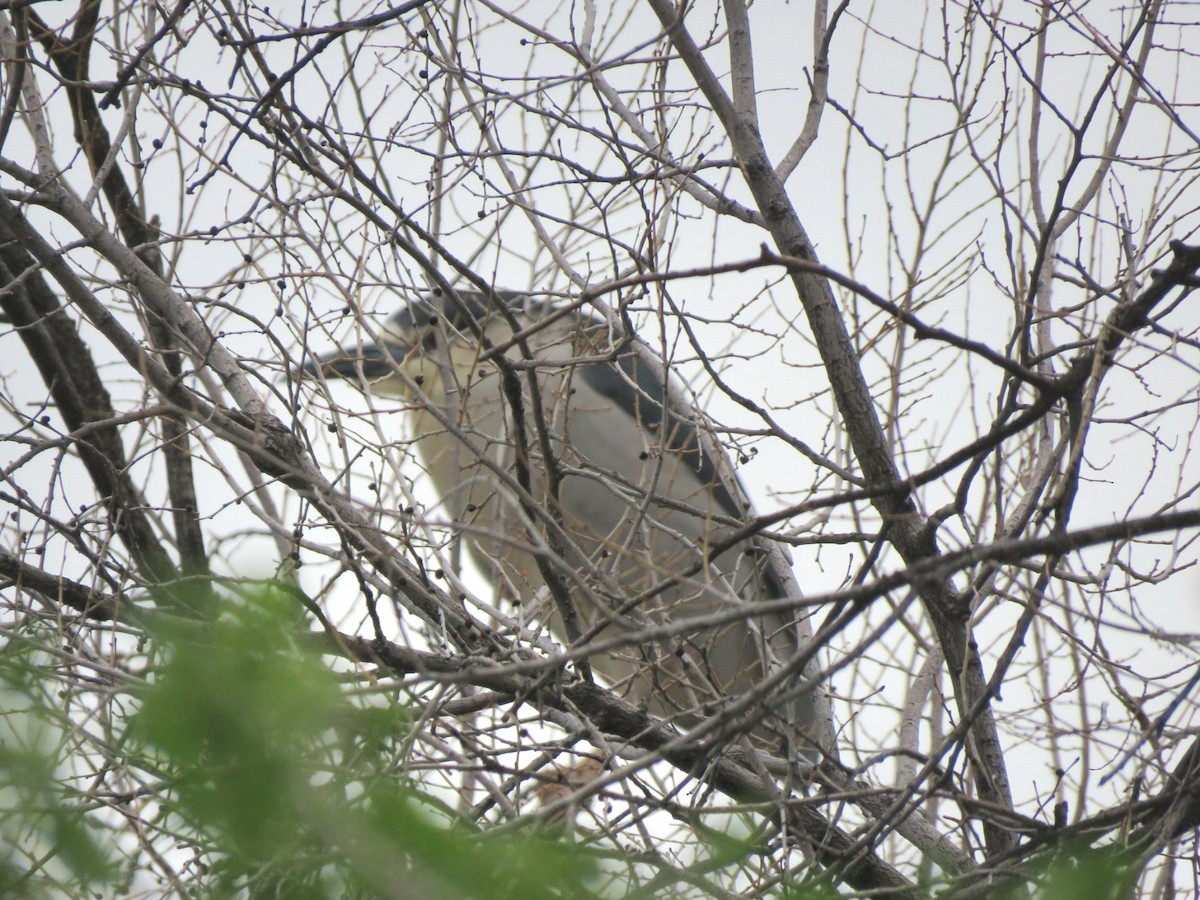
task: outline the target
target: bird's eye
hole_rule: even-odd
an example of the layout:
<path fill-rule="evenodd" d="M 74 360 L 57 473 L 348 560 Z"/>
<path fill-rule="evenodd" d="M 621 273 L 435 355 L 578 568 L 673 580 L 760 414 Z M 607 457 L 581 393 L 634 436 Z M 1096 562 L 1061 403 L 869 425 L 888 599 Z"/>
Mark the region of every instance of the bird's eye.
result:
<path fill-rule="evenodd" d="M 422 347 L 427 350 L 435 350 L 438 345 L 438 335 L 436 331 L 430 328 L 425 334 L 422 340 Z"/>

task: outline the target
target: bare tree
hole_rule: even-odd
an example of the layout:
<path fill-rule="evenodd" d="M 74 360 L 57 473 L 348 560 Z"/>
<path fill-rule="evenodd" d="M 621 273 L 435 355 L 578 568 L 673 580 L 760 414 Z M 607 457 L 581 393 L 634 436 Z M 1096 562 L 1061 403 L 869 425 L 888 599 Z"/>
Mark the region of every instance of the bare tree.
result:
<path fill-rule="evenodd" d="M 387 4 L 80 3 L 8 3 L 0 11 L 4 80 L 0 130 L 0 399 L 5 413 L 0 571 L 6 656 L 34 676 L 25 689 L 54 724 L 55 782 L 72 785 L 78 820 L 116 830 L 130 891 L 189 894 L 208 885 L 223 850 L 172 810 L 181 790 L 166 761 L 122 750 L 141 697 L 165 662 L 159 639 L 203 647 L 257 584 L 271 585 L 291 611 L 295 653 L 317 651 L 357 710 L 407 709 L 413 718 L 386 739 L 379 776 L 418 785 L 441 819 L 495 835 L 553 822 L 603 863 L 594 890 L 642 895 L 772 894 L 806 879 L 887 896 L 974 896 L 1041 877 L 1063 847 L 1111 848 L 1114 869 L 1146 896 L 1172 896 L 1194 877 L 1200 790 L 1197 735 L 1196 454 L 1200 322 L 1191 295 L 1200 271 L 1196 30 L 1189 5 L 1022 2 L 744 4 L 411 2 Z M 826 719 L 819 764 L 744 749 L 771 677 L 733 729 L 675 728 L 588 674 L 588 657 L 653 638 L 652 632 L 553 637 L 532 603 L 471 567 L 460 544 L 477 538 L 462 511 L 441 503 L 412 451 L 411 402 L 302 378 L 305 362 L 379 337 L 384 317 L 418 296 L 455 288 L 528 291 L 587 312 L 662 359 L 710 448 L 722 447 L 757 509 L 735 536 L 755 541 L 793 588 L 780 604 L 809 638 L 790 672 L 806 668 Z M 59 877 L 46 842 L 26 841 L 7 860 L 22 877 Z M 316 813 L 301 830 L 380 862 L 401 849 L 327 831 Z M 410 888 L 372 867 L 369 890 L 400 896 Z M 705 841 L 714 833 L 747 839 L 735 854 Z"/>

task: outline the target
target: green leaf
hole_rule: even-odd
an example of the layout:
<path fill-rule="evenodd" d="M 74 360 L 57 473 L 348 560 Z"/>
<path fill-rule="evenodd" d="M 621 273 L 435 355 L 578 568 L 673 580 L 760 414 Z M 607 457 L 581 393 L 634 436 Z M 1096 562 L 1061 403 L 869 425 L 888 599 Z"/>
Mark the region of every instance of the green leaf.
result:
<path fill-rule="evenodd" d="M 440 801 L 423 802 L 419 791 L 390 767 L 413 721 L 405 709 L 353 704 L 342 692 L 339 677 L 298 638 L 293 603 L 280 594 L 266 593 L 232 605 L 197 633 L 195 624 L 156 634 L 163 662 L 144 697 L 135 732 L 168 773 L 175 802 L 168 812 L 187 822 L 214 861 L 211 879 L 215 893 L 248 888 L 255 896 L 401 896 L 548 897 L 584 895 L 591 867 L 583 851 L 566 844 L 519 837 L 491 838 L 432 815 Z"/>

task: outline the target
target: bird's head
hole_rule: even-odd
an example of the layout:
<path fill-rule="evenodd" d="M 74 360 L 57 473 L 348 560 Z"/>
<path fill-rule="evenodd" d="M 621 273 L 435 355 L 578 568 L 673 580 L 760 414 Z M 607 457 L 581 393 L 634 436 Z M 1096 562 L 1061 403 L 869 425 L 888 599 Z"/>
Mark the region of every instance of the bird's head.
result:
<path fill-rule="evenodd" d="M 378 328 L 378 340 L 345 347 L 306 363 L 303 371 L 310 377 L 319 373 L 328 379 L 342 379 L 359 386 L 369 385 L 375 394 L 410 397 L 412 384 L 431 396 L 441 393 L 448 378 L 461 385 L 477 377 L 484 346 L 497 346 L 513 336 L 513 322 L 521 329 L 535 307 L 528 304 L 526 295 L 499 291 L 489 294 L 461 289 L 453 294 L 441 291 L 413 299 Z"/>

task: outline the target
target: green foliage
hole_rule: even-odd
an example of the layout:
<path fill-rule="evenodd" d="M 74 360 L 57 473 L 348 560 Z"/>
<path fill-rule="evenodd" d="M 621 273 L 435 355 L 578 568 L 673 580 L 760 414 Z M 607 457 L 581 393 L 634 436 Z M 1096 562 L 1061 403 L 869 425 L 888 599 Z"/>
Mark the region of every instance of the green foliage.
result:
<path fill-rule="evenodd" d="M 480 897 L 484 898 L 574 896 L 583 890 L 588 869 L 570 846 L 525 839 L 496 840 L 453 825 L 431 813 L 442 806 L 389 769 L 397 742 L 406 735 L 408 720 L 389 709 L 355 706 L 345 698 L 335 673 L 296 643 L 294 607 L 278 595 L 264 593 L 225 613 L 201 642 L 191 635 L 160 633 L 166 659 L 137 719 L 139 732 L 171 765 L 180 814 L 210 840 L 217 863 L 214 886 L 220 893 L 246 886 L 257 896 L 319 897 L 336 895 Z"/>
<path fill-rule="evenodd" d="M 1132 896 L 1139 873 L 1135 858 L 1123 848 L 1107 847 L 1095 848 L 1081 844 L 1064 846 L 1041 873 L 1018 885 L 1010 885 L 997 890 L 994 895 L 997 900 L 1120 900 Z"/>
<path fill-rule="evenodd" d="M 145 688 L 136 691 L 140 704 L 120 742 L 121 758 L 107 764 L 127 767 L 154 783 L 154 803 L 142 808 L 143 828 L 160 833 L 159 850 L 170 856 L 169 868 L 192 875 L 182 887 L 189 895 L 220 897 L 462 897 L 493 898 L 586 896 L 594 868 L 573 845 L 529 836 L 493 837 L 454 821 L 444 800 L 408 780 L 397 761 L 413 723 L 404 708 L 374 693 L 352 698 L 347 679 L 312 651 L 296 621 L 294 601 L 270 592 L 240 599 L 211 620 L 155 628 Z M 88 813 L 58 769 L 55 734 L 67 732 L 68 716 L 50 717 L 48 700 L 36 690 L 50 683 L 45 662 L 27 660 L 10 641 L 3 659 L 7 729 L 0 747 L 1 812 L 0 897 L 122 896 L 129 890 L 153 896 L 146 858 L 127 859 L 124 870 L 109 860 L 118 853 L 101 838 L 106 809 Z"/>
<path fill-rule="evenodd" d="M 68 883 L 87 886 L 104 882 L 113 872 L 112 864 L 98 838 L 95 820 L 78 804 L 78 796 L 57 770 L 62 729 L 47 697 L 42 694 L 38 649 L 20 637 L 11 637 L 0 651 L 0 876 L 0 897 L 42 896 L 46 885 Z"/>
<path fill-rule="evenodd" d="M 192 896 L 272 898 L 391 897 L 551 898 L 591 896 L 604 890 L 602 869 L 585 849 L 541 835 L 496 836 L 473 830 L 450 813 L 453 795 L 409 780 L 402 759 L 414 724 L 404 707 L 375 692 L 347 690 L 354 683 L 317 655 L 296 620 L 294 600 L 266 591 L 231 603 L 211 620 L 158 627 L 150 637 L 145 683 L 128 683 L 141 705 L 131 717 L 108 710 L 118 732 L 102 764 L 138 773 L 131 783 L 153 783 L 152 803 L 128 810 L 159 836 L 155 849 L 172 855 L 166 870 L 189 873 L 181 888 Z M 80 766 L 68 739 L 80 711 L 49 693 L 53 660 L 48 644 L 12 637 L 0 656 L 0 689 L 3 711 L 0 745 L 0 897 L 149 895 L 145 857 L 123 856 L 104 839 L 116 805 L 91 802 L 84 788 L 95 776 L 85 766 L 75 778 L 60 760 Z M 1128 896 L 1138 874 L 1128 855 L 1114 850 L 1064 846 L 1046 866 L 994 890 L 997 900 L 1105 900 Z M 706 851 L 691 870 L 694 875 L 737 868 L 763 850 L 756 835 L 697 826 Z M 802 900 L 836 900 L 845 887 L 820 874 L 815 879 L 778 884 L 777 895 Z M 609 876 L 636 860 L 610 860 Z M 664 878 L 659 886 L 669 894 L 679 886 Z"/>
<path fill-rule="evenodd" d="M 245 861 L 271 859 L 291 848 L 297 838 L 294 816 L 310 778 L 322 731 L 329 727 L 339 698 L 335 681 L 292 646 L 281 605 L 268 596 L 253 599 L 206 628 L 206 634 L 164 631 L 158 635 L 165 660 L 145 698 L 135 733 L 159 750 L 174 773 L 174 787 L 183 809 L 205 830 L 219 833 L 226 852 Z"/>

